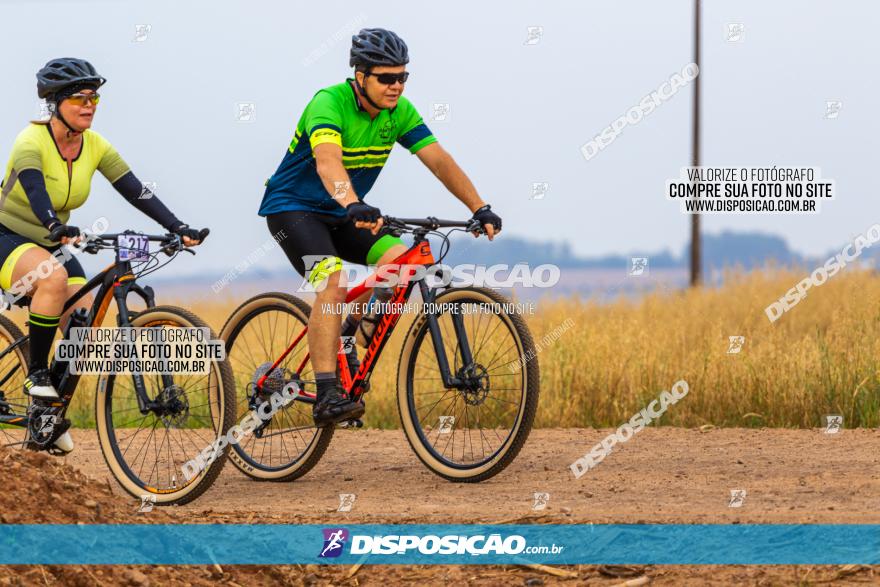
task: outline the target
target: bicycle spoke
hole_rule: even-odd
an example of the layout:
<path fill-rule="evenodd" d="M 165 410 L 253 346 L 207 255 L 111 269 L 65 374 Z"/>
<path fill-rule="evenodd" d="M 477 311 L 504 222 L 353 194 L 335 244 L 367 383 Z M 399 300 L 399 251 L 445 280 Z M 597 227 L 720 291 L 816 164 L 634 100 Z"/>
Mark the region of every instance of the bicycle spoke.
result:
<path fill-rule="evenodd" d="M 118 449 L 120 462 L 130 471 L 129 476 L 141 486 L 173 491 L 185 487 L 195 480 L 180 482 L 181 465 L 196 457 L 203 449 L 214 443 L 222 421 L 221 407 L 218 366 L 213 363 L 208 373 L 176 374 L 172 376 L 157 374 L 144 375 L 141 380 L 150 402 L 165 401 L 160 399 L 167 389 L 178 390 L 169 393 L 178 393 L 183 400 L 183 410 L 159 417 L 152 411 L 141 415 L 133 376 L 125 377 L 114 376 L 107 384 L 108 429 Z M 166 384 L 174 384 L 173 388 L 166 388 Z"/>
<path fill-rule="evenodd" d="M 501 450 L 505 450 L 512 435 L 515 431 L 525 397 L 525 376 L 521 373 L 509 373 L 501 371 L 517 361 L 519 342 L 516 332 L 503 315 L 477 310 L 480 302 L 460 298 L 454 302 L 461 311 L 464 338 L 459 342 L 451 313 L 438 316 L 438 326 L 453 376 L 469 378 L 462 390 L 445 388 L 431 337 L 427 325 L 422 326 L 413 349 L 414 360 L 409 363 L 407 380 L 412 397 L 411 410 L 416 428 L 421 430 L 424 443 L 440 461 L 457 465 L 473 466 L 490 461 Z M 473 365 L 462 365 L 460 343 L 467 340 L 471 349 Z M 441 427 L 448 426 L 451 421 L 451 429 L 441 431 Z M 448 416 L 450 421 L 438 420 Z"/>
<path fill-rule="evenodd" d="M 270 305 L 256 311 L 239 327 L 230 343 L 228 358 L 233 366 L 239 390 L 237 402 L 240 421 L 246 411 L 248 400 L 246 386 L 252 381 L 260 366 L 274 363 L 287 350 L 287 346 L 301 334 L 306 325 L 297 315 L 275 305 Z M 311 410 L 303 409 L 298 401 L 275 412 L 260 437 L 251 435 L 237 447 L 239 453 L 257 467 L 272 469 L 289 466 L 298 461 L 309 448 L 319 433 L 312 421 Z M 289 373 L 296 373 L 308 350 L 307 339 L 303 338 L 297 345 L 288 352 L 277 368 L 284 377 Z M 311 364 L 307 363 L 302 373 L 297 373 L 305 389 L 309 384 L 308 377 L 311 372 Z"/>

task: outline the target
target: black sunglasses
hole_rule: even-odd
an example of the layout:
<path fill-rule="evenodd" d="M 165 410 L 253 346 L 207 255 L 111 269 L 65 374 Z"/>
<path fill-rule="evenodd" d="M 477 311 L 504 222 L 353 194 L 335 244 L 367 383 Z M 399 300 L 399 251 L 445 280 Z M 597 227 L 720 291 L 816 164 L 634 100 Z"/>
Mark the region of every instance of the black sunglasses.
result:
<path fill-rule="evenodd" d="M 369 72 L 365 72 L 365 76 L 375 76 L 379 82 L 385 85 L 391 85 L 399 81 L 402 84 L 406 82 L 411 72 L 405 71 L 400 73 L 380 73 L 378 74 Z"/>

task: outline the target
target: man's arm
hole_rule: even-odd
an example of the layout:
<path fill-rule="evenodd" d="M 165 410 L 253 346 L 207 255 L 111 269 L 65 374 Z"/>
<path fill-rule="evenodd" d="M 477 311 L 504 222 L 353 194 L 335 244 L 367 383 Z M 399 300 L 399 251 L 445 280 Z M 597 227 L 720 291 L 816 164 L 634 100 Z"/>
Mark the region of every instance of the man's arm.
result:
<path fill-rule="evenodd" d="M 349 176 L 343 164 L 341 146 L 328 142 L 315 145 L 313 151 L 316 163 L 317 172 L 325 189 L 343 208 L 360 200 L 355 192 Z M 377 234 L 384 221 L 380 218 L 376 223 L 367 223 L 357 222 L 356 226 L 360 228 L 370 228 L 373 234 Z"/>
<path fill-rule="evenodd" d="M 342 148 L 332 143 L 321 143 L 314 147 L 313 152 L 315 157 L 317 172 L 327 192 L 343 207 L 359 200 L 350 182 L 350 178 L 344 167 L 342 159 Z"/>
<path fill-rule="evenodd" d="M 448 152 L 440 146 L 439 142 L 434 142 L 418 150 L 416 154 L 425 166 L 442 182 L 444 186 L 474 213 L 487 204 L 479 195 L 474 185 Z M 489 239 L 493 240 L 496 231 L 491 224 L 485 225 Z"/>

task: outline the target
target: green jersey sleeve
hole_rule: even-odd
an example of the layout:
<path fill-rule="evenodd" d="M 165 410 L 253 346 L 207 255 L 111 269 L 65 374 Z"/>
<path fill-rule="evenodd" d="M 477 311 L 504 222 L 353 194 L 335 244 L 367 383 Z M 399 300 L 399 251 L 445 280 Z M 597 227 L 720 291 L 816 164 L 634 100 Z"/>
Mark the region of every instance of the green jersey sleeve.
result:
<path fill-rule="evenodd" d="M 432 143 L 437 142 L 436 138 L 427 126 L 412 103 L 402 95 L 399 100 L 397 111 L 400 117 L 400 122 L 398 126 L 400 130 L 398 135 L 397 142 L 414 154 L 422 148 Z"/>
<path fill-rule="evenodd" d="M 95 156 L 97 160 L 96 168 L 111 184 L 115 182 L 131 170 L 130 168 L 110 142 L 97 132 L 90 131 L 95 141 Z"/>
<path fill-rule="evenodd" d="M 301 132 L 308 136 L 312 149 L 319 144 L 326 143 L 332 143 L 342 147 L 342 140 L 343 116 L 338 97 L 326 90 L 321 90 L 316 94 L 308 105 L 303 115 Z"/>
<path fill-rule="evenodd" d="M 20 134 L 13 148 L 13 156 L 12 167 L 19 173 L 26 169 L 34 169 L 42 171 L 42 151 L 41 147 L 38 143 L 31 140 L 26 136 Z"/>

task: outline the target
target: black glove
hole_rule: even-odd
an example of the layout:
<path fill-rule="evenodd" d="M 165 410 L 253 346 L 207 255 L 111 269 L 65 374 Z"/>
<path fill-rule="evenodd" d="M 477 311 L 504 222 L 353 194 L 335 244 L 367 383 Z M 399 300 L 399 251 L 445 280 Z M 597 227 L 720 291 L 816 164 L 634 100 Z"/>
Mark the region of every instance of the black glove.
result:
<path fill-rule="evenodd" d="M 375 223 L 382 215 L 380 210 L 361 201 L 357 201 L 346 206 L 347 214 L 348 218 L 356 222 L 361 221 L 359 222 Z"/>
<path fill-rule="evenodd" d="M 200 240 L 200 230 L 191 228 L 187 224 L 181 223 L 177 223 L 171 228 L 171 232 L 180 236 L 181 238 L 186 237 L 193 240 Z"/>
<path fill-rule="evenodd" d="M 501 217 L 491 211 L 491 206 L 487 204 L 474 212 L 473 219 L 478 221 L 481 228 L 488 224 L 492 225 L 496 232 L 501 230 L 502 225 L 502 221 Z"/>
<path fill-rule="evenodd" d="M 56 223 L 52 224 L 49 230 L 49 240 L 56 242 L 60 242 L 63 237 L 73 238 L 80 236 L 80 230 L 78 227 L 64 224 L 57 221 Z"/>

